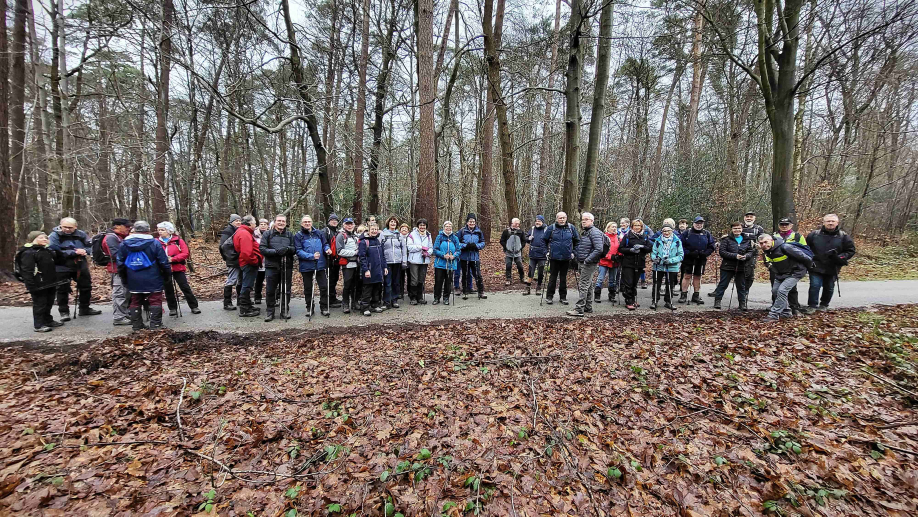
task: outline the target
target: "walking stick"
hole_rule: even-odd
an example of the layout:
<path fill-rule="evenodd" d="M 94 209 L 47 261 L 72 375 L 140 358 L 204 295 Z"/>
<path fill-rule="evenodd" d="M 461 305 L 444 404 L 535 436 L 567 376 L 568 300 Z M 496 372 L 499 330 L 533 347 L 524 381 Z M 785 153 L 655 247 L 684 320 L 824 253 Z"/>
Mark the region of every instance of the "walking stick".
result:
<path fill-rule="evenodd" d="M 314 310 L 315 302 L 315 289 L 317 285 L 318 281 L 317 276 L 318 268 L 312 272 L 313 273 L 310 303 L 309 307 L 307 307 L 308 313 L 308 322 L 311 322 L 311 318 L 313 314 Z"/>
<path fill-rule="evenodd" d="M 730 296 L 728 304 L 728 310 L 732 310 L 732 303 L 733 293 L 736 288 L 736 281 L 738 273 L 739 267 L 739 260 L 737 260 L 737 265 L 734 272 L 733 282 L 732 284 Z"/>
<path fill-rule="evenodd" d="M 841 297 L 840 283 L 839 281 L 838 274 L 839 276 L 840 267 L 836 267 L 835 270 L 835 284 L 838 291 L 838 296 Z"/>
<path fill-rule="evenodd" d="M 330 264 L 328 261 L 328 257 L 326 257 L 327 266 L 325 270 L 326 272 L 326 306 L 328 310 L 325 316 L 330 318 L 330 292 L 331 294 L 330 287 Z"/>
<path fill-rule="evenodd" d="M 174 272 L 170 275 L 173 286 L 174 294 L 176 302 L 178 315 L 179 319 L 183 317 L 181 305 L 181 301 L 179 298 L 179 291 L 177 283 L 174 276 Z"/>
<path fill-rule="evenodd" d="M 546 263 L 543 268 L 543 272 L 542 277 L 544 282 L 546 272 L 550 275 L 550 255 L 547 255 L 546 259 Z M 541 289 L 540 308 L 543 304 L 545 296 L 545 292 L 547 289 L 547 283 L 545 289 Z"/>
<path fill-rule="evenodd" d="M 281 256 L 281 276 L 280 280 L 281 284 L 280 292 L 281 296 L 280 306 L 281 312 L 281 318 L 286 324 L 287 320 L 286 314 L 289 309 L 287 298 L 287 292 L 288 294 L 286 277 L 287 267 L 287 255 Z"/>

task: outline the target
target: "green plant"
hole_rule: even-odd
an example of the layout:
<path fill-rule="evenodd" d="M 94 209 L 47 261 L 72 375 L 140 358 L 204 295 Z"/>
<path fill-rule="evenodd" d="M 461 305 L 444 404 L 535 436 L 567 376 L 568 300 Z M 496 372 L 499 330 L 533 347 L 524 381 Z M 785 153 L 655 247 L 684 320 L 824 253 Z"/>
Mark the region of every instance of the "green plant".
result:
<path fill-rule="evenodd" d="M 334 513 L 340 513 L 341 511 L 341 505 L 337 503 L 333 503 L 328 505 L 327 510 L 329 514 Z"/>
<path fill-rule="evenodd" d="M 285 497 L 292 500 L 297 498 L 300 491 L 301 491 L 302 487 L 297 485 L 287 489 L 284 494 Z"/>
<path fill-rule="evenodd" d="M 203 494 L 204 501 L 198 506 L 198 512 L 211 512 L 214 507 L 214 501 L 216 497 L 216 493 L 215 489 L 211 489 L 211 490 Z"/>
<path fill-rule="evenodd" d="M 774 440 L 773 444 L 769 445 L 769 449 L 776 454 L 784 454 L 790 452 L 796 454 L 800 454 L 802 451 L 802 446 L 794 435 L 787 431 L 778 430 L 770 432 L 770 435 Z"/>

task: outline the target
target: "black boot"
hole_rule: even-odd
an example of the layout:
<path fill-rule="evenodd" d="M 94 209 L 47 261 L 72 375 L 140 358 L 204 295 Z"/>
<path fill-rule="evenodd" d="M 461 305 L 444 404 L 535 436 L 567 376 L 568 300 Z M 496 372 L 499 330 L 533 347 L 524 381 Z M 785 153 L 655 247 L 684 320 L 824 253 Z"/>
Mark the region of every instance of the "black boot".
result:
<path fill-rule="evenodd" d="M 233 304 L 232 300 L 233 290 L 233 286 L 224 286 L 224 310 L 232 311 L 238 309 Z"/>
<path fill-rule="evenodd" d="M 478 298 L 481 299 L 487 299 L 487 295 L 485 295 L 483 290 L 479 290 L 478 294 Z"/>
<path fill-rule="evenodd" d="M 142 311 L 140 308 L 130 308 L 129 311 L 129 315 L 131 322 L 133 331 L 138 331 L 146 329 L 146 328 L 143 322 Z"/>
<path fill-rule="evenodd" d="M 611 289 L 608 292 L 608 301 L 613 304 L 616 304 L 616 291 Z"/>
<path fill-rule="evenodd" d="M 747 301 L 745 300 L 743 300 L 739 302 L 739 309 L 744 312 L 748 310 L 747 305 Z"/>
<path fill-rule="evenodd" d="M 264 320 L 265 322 L 269 322 L 274 320 L 275 316 L 275 308 L 273 307 L 268 307 L 266 310 L 266 316 Z"/>
<path fill-rule="evenodd" d="M 687 303 L 687 297 L 688 293 L 684 291 L 680 293 L 680 296 L 678 302 L 678 303 L 683 304 Z"/>
<path fill-rule="evenodd" d="M 159 329 L 163 327 L 163 310 L 161 306 L 156 307 L 150 307 L 150 327 L 148 327 L 152 330 Z"/>
<path fill-rule="evenodd" d="M 88 306 L 79 308 L 79 316 L 90 316 L 103 314 L 101 310 L 93 309 Z"/>
<path fill-rule="evenodd" d="M 701 299 L 700 294 L 701 293 L 695 292 L 693 295 L 691 302 L 698 305 L 704 305 L 705 302 Z"/>
<path fill-rule="evenodd" d="M 715 297 L 713 308 L 716 309 L 720 309 L 722 308 L 721 304 L 721 300 L 723 299 Z"/>
<path fill-rule="evenodd" d="M 602 289 L 600 288 L 595 288 L 594 291 L 594 303 L 599 304 L 601 303 L 601 293 Z"/>
<path fill-rule="evenodd" d="M 527 283 L 523 293 L 523 295 L 530 295 L 531 293 L 531 283 Z"/>

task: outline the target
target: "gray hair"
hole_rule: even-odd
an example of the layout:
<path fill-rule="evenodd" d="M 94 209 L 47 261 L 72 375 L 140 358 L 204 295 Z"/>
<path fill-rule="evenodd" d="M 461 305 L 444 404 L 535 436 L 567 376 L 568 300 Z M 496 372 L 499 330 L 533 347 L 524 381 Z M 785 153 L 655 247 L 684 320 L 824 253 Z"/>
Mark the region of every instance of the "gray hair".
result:
<path fill-rule="evenodd" d="M 773 237 L 770 234 L 764 233 L 758 236 L 757 241 L 759 242 L 763 242 L 767 240 L 769 240 L 774 241 Z"/>
<path fill-rule="evenodd" d="M 264 218 L 260 218 L 258 222 L 259 222 L 259 224 L 263 223 L 268 224 L 271 222 L 269 220 Z"/>
<path fill-rule="evenodd" d="M 287 215 L 283 213 L 279 213 L 281 214 L 277 214 L 274 218 L 275 222 L 278 218 L 282 217 L 286 220 L 287 219 Z"/>
<path fill-rule="evenodd" d="M 444 221 L 443 226 L 445 228 L 447 224 L 451 225 L 451 226 L 453 225 L 452 221 L 446 220 L 448 221 Z"/>
<path fill-rule="evenodd" d="M 839 216 L 837 214 L 831 213 L 830 214 L 826 214 L 823 218 L 823 220 L 827 219 L 828 218 L 833 217 L 837 220 L 840 220 Z"/>
<path fill-rule="evenodd" d="M 234 213 L 235 214 L 231 214 L 229 218 L 229 223 L 232 223 L 238 220 L 241 221 L 242 219 L 243 218 L 239 215 Z"/>
<path fill-rule="evenodd" d="M 176 233 L 176 229 L 174 225 L 170 222 L 166 221 L 164 221 L 157 224 L 157 230 L 161 229 L 161 228 L 166 230 L 169 234 L 174 234 Z"/>
<path fill-rule="evenodd" d="M 256 221 L 255 217 L 251 215 L 247 215 L 242 218 L 242 223 L 248 226 L 252 226 Z"/>
<path fill-rule="evenodd" d="M 561 211 L 556 214 L 556 218 L 559 217 L 563 215 L 563 216 L 567 217 L 567 216 L 566 212 Z"/>
<path fill-rule="evenodd" d="M 62 225 L 66 223 L 71 225 L 76 226 L 78 225 L 77 220 L 71 217 L 65 217 L 60 220 L 60 224 Z"/>
<path fill-rule="evenodd" d="M 583 212 L 581 215 L 582 220 L 584 218 L 588 219 L 592 221 L 595 221 L 595 218 L 592 213 L 588 212 Z"/>
<path fill-rule="evenodd" d="M 138 233 L 150 233 L 150 225 L 147 221 L 139 220 L 134 222 L 132 229 L 133 232 Z"/>

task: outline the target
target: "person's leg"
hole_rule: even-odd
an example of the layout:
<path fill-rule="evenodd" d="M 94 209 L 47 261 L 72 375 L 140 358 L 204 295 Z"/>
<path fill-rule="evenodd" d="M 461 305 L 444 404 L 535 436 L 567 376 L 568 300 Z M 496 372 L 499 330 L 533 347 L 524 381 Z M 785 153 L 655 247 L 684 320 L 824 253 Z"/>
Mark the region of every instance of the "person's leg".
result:
<path fill-rule="evenodd" d="M 511 281 L 511 277 L 513 262 L 513 258 L 505 255 L 505 279 L 508 285 Z"/>
<path fill-rule="evenodd" d="M 34 329 L 39 329 L 47 325 L 44 315 L 46 299 L 43 291 L 35 291 L 30 293 L 32 301 L 33 323 Z"/>
<path fill-rule="evenodd" d="M 147 301 L 150 309 L 150 329 L 157 329 L 163 327 L 163 291 L 157 291 L 146 296 Z"/>
<path fill-rule="evenodd" d="M 264 286 L 264 280 L 266 274 L 264 270 L 258 271 L 256 276 L 254 288 L 254 292 L 255 304 L 260 304 L 262 297 Z"/>
<path fill-rule="evenodd" d="M 621 290 L 626 304 L 631 305 L 634 303 L 636 295 L 636 283 L 639 276 L 638 270 L 631 268 L 623 268 L 621 276 Z"/>
<path fill-rule="evenodd" d="M 558 289 L 559 295 L 560 300 L 565 301 L 567 300 L 567 278 L 569 270 L 570 264 L 570 260 L 563 260 L 561 261 L 557 261 L 558 265 L 558 270 L 559 280 L 560 284 Z"/>
<path fill-rule="evenodd" d="M 721 277 L 715 289 L 714 294 L 715 302 L 721 300 L 724 294 L 728 288 L 733 276 L 734 271 L 730 270 L 721 270 Z"/>
<path fill-rule="evenodd" d="M 829 274 L 823 276 L 823 287 L 820 302 L 820 307 L 828 307 L 833 297 L 835 290 L 837 278 L 834 274 Z"/>
<path fill-rule="evenodd" d="M 170 315 L 177 315 L 177 304 L 176 295 L 173 283 L 170 278 L 164 278 L 163 284 L 165 297 L 169 311 L 170 311 Z"/>
<path fill-rule="evenodd" d="M 129 308 L 129 296 L 119 274 L 116 273 L 111 275 L 112 298 L 113 312 L 113 322 L 117 325 L 130 323 Z"/>
<path fill-rule="evenodd" d="M 372 300 L 372 294 L 373 284 L 363 283 L 361 296 L 359 308 L 361 311 L 365 311 L 369 310 Z"/>
<path fill-rule="evenodd" d="M 418 270 L 417 287 L 417 298 L 419 303 L 424 304 L 426 303 L 425 296 L 426 278 L 428 270 L 429 264 L 419 264 Z"/>
<path fill-rule="evenodd" d="M 518 256 L 513 259 L 516 264 L 517 271 L 520 279 L 520 283 L 525 283 L 524 267 L 522 257 Z"/>
<path fill-rule="evenodd" d="M 581 282 L 585 289 L 587 297 L 586 302 L 585 312 L 589 313 L 593 311 L 593 302 L 594 300 L 592 288 L 598 268 L 598 264 L 586 264 L 581 271 Z"/>
<path fill-rule="evenodd" d="M 755 263 L 754 261 L 744 267 L 744 278 L 745 294 L 747 294 L 751 288 L 755 280 Z"/>
<path fill-rule="evenodd" d="M 816 272 L 810 271 L 809 276 L 808 303 L 808 307 L 813 309 L 817 308 L 819 303 L 820 291 L 823 287 L 824 275 Z"/>
<path fill-rule="evenodd" d="M 268 314 L 273 314 L 276 306 L 279 294 L 278 289 L 281 279 L 281 271 L 278 269 L 267 268 L 266 271 L 266 308 Z"/>
<path fill-rule="evenodd" d="M 546 300 L 551 301 L 554 295 L 556 288 L 560 266 L 559 261 L 552 259 L 550 262 L 550 268 L 549 279 L 546 290 Z"/>
<path fill-rule="evenodd" d="M 740 270 L 737 275 L 736 273 L 734 280 L 738 303 L 740 308 L 743 309 L 745 305 L 748 289 L 746 285 L 746 278 L 745 271 Z"/>
<path fill-rule="evenodd" d="M 317 271 L 314 275 L 315 280 L 318 284 L 319 299 L 317 304 L 320 309 L 320 311 L 323 315 L 329 311 L 329 296 L 328 273 L 327 269 L 323 269 Z"/>
<path fill-rule="evenodd" d="M 194 309 L 198 307 L 198 302 L 190 286 L 186 272 L 174 272 L 173 276 L 187 303 L 190 308 Z"/>
<path fill-rule="evenodd" d="M 682 270 L 683 278 L 681 284 L 681 292 L 683 296 L 688 292 L 689 287 L 691 283 L 692 277 L 691 273 L 693 269 L 694 262 L 692 258 L 686 258 L 682 264 Z"/>
<path fill-rule="evenodd" d="M 241 269 L 241 287 L 239 297 L 239 303 L 242 307 L 240 315 L 244 313 L 250 315 L 261 311 L 256 311 L 253 305 L 252 292 L 257 274 L 257 266 L 247 265 Z"/>
<path fill-rule="evenodd" d="M 664 299 L 667 307 L 672 309 L 672 303 L 674 295 L 674 289 L 677 284 L 678 280 L 678 272 L 667 272 L 667 282 Z"/>
<path fill-rule="evenodd" d="M 351 297 L 350 296 L 354 281 L 353 276 L 353 268 L 346 268 L 342 267 L 341 271 L 343 278 L 343 285 L 341 301 L 343 310 L 346 313 L 350 312 Z"/>
<path fill-rule="evenodd" d="M 440 268 L 434 268 L 434 287 L 433 292 L 434 302 L 438 303 L 441 297 L 442 293 L 442 285 L 445 270 Z"/>
<path fill-rule="evenodd" d="M 240 274 L 240 269 L 236 267 L 229 267 L 227 271 L 227 277 L 224 284 L 224 310 L 236 310 L 236 308 L 233 304 L 232 299 L 234 286 L 238 286 Z"/>
<path fill-rule="evenodd" d="M 603 283 L 608 273 L 610 268 L 606 266 L 599 266 L 597 271 L 597 276 L 595 284 L 595 288 L 601 289 Z"/>
<path fill-rule="evenodd" d="M 469 262 L 466 260 L 460 260 L 460 267 L 461 273 L 460 284 L 460 288 L 463 294 L 467 294 L 469 290 L 467 286 L 470 281 L 469 278 Z"/>
<path fill-rule="evenodd" d="M 289 320 L 290 307 L 290 303 L 292 295 L 292 280 L 294 268 L 290 266 L 290 262 L 288 262 L 287 266 L 284 270 L 285 279 L 282 281 L 286 282 L 282 288 L 286 298 L 283 308 L 286 309 L 286 315 Z M 277 298 L 281 299 L 284 297 L 280 296 Z M 282 309 L 282 316 L 284 315 L 284 311 Z"/>
<path fill-rule="evenodd" d="M 69 320 L 69 296 L 72 291 L 71 282 L 63 282 L 63 283 L 57 287 L 57 301 L 58 309 L 63 321 Z M 75 273 L 68 270 L 67 272 L 58 272 L 58 276 L 60 280 L 70 279 L 71 281 L 75 279 Z"/>
<path fill-rule="evenodd" d="M 337 286 L 340 275 L 340 266 L 335 258 L 333 258 L 329 267 L 330 275 L 329 279 L 331 303 L 334 306 L 339 305 L 340 301 L 337 294 Z"/>
<path fill-rule="evenodd" d="M 479 298 L 484 298 L 485 289 L 481 272 L 481 268 L 480 261 L 476 261 L 473 263 L 474 269 L 474 276 L 476 283 Z"/>
<path fill-rule="evenodd" d="M 315 276 L 315 271 L 306 271 L 301 273 L 304 289 L 304 299 L 306 306 L 306 312 L 308 316 L 312 307 L 312 301 L 314 288 L 313 283 Z"/>
<path fill-rule="evenodd" d="M 784 292 L 785 304 L 785 308 L 781 315 L 784 317 L 792 317 L 794 311 L 791 305 L 791 297 L 790 293 L 796 288 L 799 279 L 793 277 L 789 277 L 781 282 L 779 288 L 779 299 Z"/>
<path fill-rule="evenodd" d="M 76 284 L 79 296 L 79 306 L 80 316 L 101 314 L 100 310 L 91 309 L 90 305 L 92 292 L 92 278 L 87 258 L 79 263 L 80 271 Z"/>

